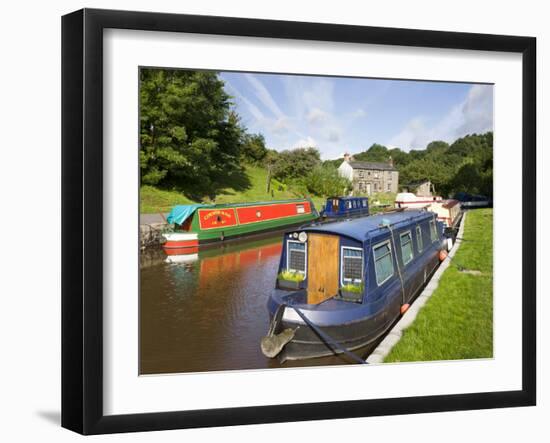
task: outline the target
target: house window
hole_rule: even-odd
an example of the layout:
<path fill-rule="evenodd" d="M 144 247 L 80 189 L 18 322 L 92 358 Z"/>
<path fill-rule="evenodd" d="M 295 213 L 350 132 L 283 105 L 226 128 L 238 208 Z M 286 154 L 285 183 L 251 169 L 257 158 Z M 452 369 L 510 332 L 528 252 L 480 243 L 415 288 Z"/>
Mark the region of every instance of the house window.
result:
<path fill-rule="evenodd" d="M 387 191 L 391 191 L 391 183 L 387 183 Z"/>
<path fill-rule="evenodd" d="M 404 265 L 408 264 L 413 258 L 412 233 L 409 231 L 401 234 L 400 239 L 402 259 Z"/>
<path fill-rule="evenodd" d="M 364 172 L 365 171 L 361 170 L 359 172 L 359 178 L 364 178 Z"/>
<path fill-rule="evenodd" d="M 374 173 L 374 178 L 377 179 L 379 178 L 379 173 L 377 172 Z"/>
<path fill-rule="evenodd" d="M 287 243 L 287 269 L 290 271 L 306 274 L 306 244 L 296 241 L 290 241 L 290 239 Z"/>
<path fill-rule="evenodd" d="M 380 285 L 387 281 L 394 273 L 392 253 L 389 240 L 383 243 L 378 245 L 373 248 L 374 253 L 375 265 L 375 271 L 377 284 Z"/>
<path fill-rule="evenodd" d="M 349 247 L 342 247 L 341 266 L 342 285 L 351 283 L 354 284 L 360 284 L 363 280 L 363 253 L 362 249 Z"/>
<path fill-rule="evenodd" d="M 423 244 L 422 231 L 421 227 L 418 225 L 417 224 L 416 229 L 417 245 L 419 254 L 421 251 L 422 253 L 423 248 Z"/>
<path fill-rule="evenodd" d="M 435 220 L 431 220 L 430 223 L 430 233 L 431 241 L 433 242 L 437 240 L 437 233 L 436 229 Z"/>

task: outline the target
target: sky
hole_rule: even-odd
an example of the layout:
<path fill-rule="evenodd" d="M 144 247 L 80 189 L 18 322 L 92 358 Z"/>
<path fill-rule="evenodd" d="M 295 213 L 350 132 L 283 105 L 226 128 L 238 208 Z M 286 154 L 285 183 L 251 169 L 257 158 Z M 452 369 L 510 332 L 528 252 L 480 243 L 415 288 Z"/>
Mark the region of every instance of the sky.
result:
<path fill-rule="evenodd" d="M 225 90 L 232 96 L 235 108 L 249 132 L 264 134 L 267 147 L 279 151 L 299 147 L 318 147 L 323 159 L 340 158 L 345 152 L 356 153 L 363 151 L 375 143 L 408 151 L 412 149 L 424 149 L 430 141 L 443 140 L 450 143 L 462 136 L 473 133 L 483 133 L 493 129 L 493 86 L 480 84 L 416 81 L 247 73 L 222 72 L 220 76 L 225 83 Z"/>

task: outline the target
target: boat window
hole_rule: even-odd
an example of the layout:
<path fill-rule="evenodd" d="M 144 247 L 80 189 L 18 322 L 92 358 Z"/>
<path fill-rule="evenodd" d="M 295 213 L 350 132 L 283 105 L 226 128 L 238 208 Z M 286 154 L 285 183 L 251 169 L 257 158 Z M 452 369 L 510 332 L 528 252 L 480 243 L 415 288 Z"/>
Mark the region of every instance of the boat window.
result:
<path fill-rule="evenodd" d="M 352 283 L 361 283 L 363 279 L 363 252 L 361 249 L 348 247 L 342 247 L 341 272 L 343 284 Z"/>
<path fill-rule="evenodd" d="M 377 284 L 380 285 L 389 279 L 394 273 L 393 261 L 392 257 L 392 253 L 389 241 L 383 243 L 378 245 L 373 248 L 374 253 L 375 265 L 375 271 Z"/>
<path fill-rule="evenodd" d="M 413 256 L 412 236 L 410 231 L 401 234 L 400 237 L 402 260 L 404 265 L 408 264 L 412 260 L 414 255 Z"/>
<path fill-rule="evenodd" d="M 351 209 L 352 205 L 351 201 L 347 201 L 347 205 L 346 205 L 348 209 Z"/>
<path fill-rule="evenodd" d="M 422 230 L 420 226 L 418 224 L 416 227 L 416 232 L 418 251 L 419 253 L 423 251 L 423 245 Z"/>
<path fill-rule="evenodd" d="M 367 205 L 367 200 L 363 200 L 362 203 L 363 207 L 365 207 L 366 209 Z"/>
<path fill-rule="evenodd" d="M 297 203 L 296 208 L 298 214 L 302 214 L 305 213 L 305 209 L 303 204 L 298 204 Z"/>
<path fill-rule="evenodd" d="M 306 270 L 306 244 L 296 241 L 287 241 L 287 270 L 305 274 Z"/>
<path fill-rule="evenodd" d="M 430 222 L 430 233 L 431 241 L 433 242 L 437 240 L 437 233 L 436 229 L 435 222 L 436 221 L 432 220 Z"/>

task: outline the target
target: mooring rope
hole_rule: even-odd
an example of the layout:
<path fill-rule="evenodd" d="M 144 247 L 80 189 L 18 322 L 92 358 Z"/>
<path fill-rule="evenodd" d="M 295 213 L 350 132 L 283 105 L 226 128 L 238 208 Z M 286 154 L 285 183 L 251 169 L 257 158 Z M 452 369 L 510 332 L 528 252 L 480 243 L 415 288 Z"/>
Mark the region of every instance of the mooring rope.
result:
<path fill-rule="evenodd" d="M 326 343 L 334 347 L 339 350 L 352 359 L 360 364 L 368 364 L 367 362 L 357 355 L 339 344 L 317 326 L 310 321 L 299 309 L 294 306 L 290 305 L 288 307 L 292 307 L 295 311 L 307 325 L 313 329 Z"/>

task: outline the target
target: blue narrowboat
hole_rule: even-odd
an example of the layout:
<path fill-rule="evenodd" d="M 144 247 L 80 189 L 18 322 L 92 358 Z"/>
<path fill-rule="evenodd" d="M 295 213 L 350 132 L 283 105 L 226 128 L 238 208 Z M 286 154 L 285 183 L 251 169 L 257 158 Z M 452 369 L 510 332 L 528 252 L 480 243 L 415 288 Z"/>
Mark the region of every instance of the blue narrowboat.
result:
<path fill-rule="evenodd" d="M 492 199 L 486 196 L 480 195 L 474 195 L 463 192 L 458 192 L 460 193 L 455 194 L 454 198 L 460 202 L 462 208 L 467 209 L 479 208 L 492 207 L 493 203 Z"/>
<path fill-rule="evenodd" d="M 381 336 L 405 310 L 421 290 L 444 256 L 445 243 L 442 224 L 434 213 L 423 210 L 406 210 L 326 224 L 318 223 L 285 234 L 276 287 L 268 299 L 268 308 L 271 320 L 267 336 L 262 339 L 261 346 L 264 355 L 272 358 L 278 356 L 281 361 L 327 356 L 343 353 L 357 357 L 352 351 L 367 346 Z"/>
<path fill-rule="evenodd" d="M 355 197 L 347 196 L 345 197 L 332 197 L 328 198 L 320 214 L 322 218 L 327 218 L 331 219 L 340 218 L 347 218 L 359 216 L 369 216 L 369 205 L 367 197 Z"/>

